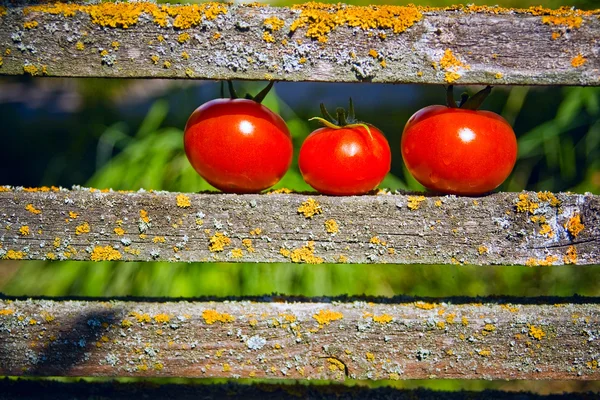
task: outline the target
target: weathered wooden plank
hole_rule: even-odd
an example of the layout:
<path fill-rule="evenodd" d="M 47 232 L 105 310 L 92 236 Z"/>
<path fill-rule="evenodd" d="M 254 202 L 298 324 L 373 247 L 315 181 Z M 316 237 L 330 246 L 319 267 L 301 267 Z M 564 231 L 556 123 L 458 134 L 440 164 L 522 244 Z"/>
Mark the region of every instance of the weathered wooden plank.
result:
<path fill-rule="evenodd" d="M 600 85 L 600 58 L 597 53 L 600 10 L 586 11 L 568 9 L 552 10 L 537 8 L 518 10 L 476 6 L 441 9 L 418 7 L 319 5 L 312 4 L 283 8 L 212 3 L 200 5 L 159 5 L 141 2 L 124 3 L 72 4 L 52 3 L 15 5 L 10 2 L 0 9 L 0 75 L 24 74 L 71 77 L 108 77 L 234 79 L 309 81 L 417 83 L 564 85 Z"/>
<path fill-rule="evenodd" d="M 363 380 L 452 378 L 465 379 L 598 379 L 600 307 L 597 299 L 549 299 L 555 302 L 504 304 L 497 299 L 461 300 L 436 303 L 385 300 L 381 302 L 320 300 L 291 303 L 284 298 L 265 298 L 256 301 L 186 302 L 12 300 L 0 300 L 0 375 L 53 376 L 222 377 L 234 378 Z"/>
<path fill-rule="evenodd" d="M 290 193 L 239 195 L 213 193 L 189 194 L 162 192 L 117 192 L 80 188 L 73 190 L 53 188 L 29 189 L 4 187 L 0 193 L 0 257 L 8 259 L 89 260 L 239 262 L 363 263 L 492 264 L 551 265 L 600 263 L 600 195 L 539 192 L 499 193 L 477 198 L 450 196 L 425 196 L 387 193 L 350 197 L 335 197 Z"/>
<path fill-rule="evenodd" d="M 5 379 L 0 380 L 0 400 L 71 400 L 75 399 L 104 400 L 129 400 L 133 398 L 172 399 L 185 400 L 218 399 L 271 400 L 297 398 L 319 400 L 416 400 L 555 400 L 592 400 L 597 398 L 597 393 L 592 392 L 597 386 L 593 381 L 577 381 L 579 392 L 569 392 L 573 387 L 573 382 L 537 382 L 517 381 L 521 391 L 483 390 L 470 390 L 444 391 L 421 388 L 413 389 L 400 389 L 388 386 L 371 388 L 360 385 L 346 385 L 338 383 L 318 384 L 295 383 L 288 382 L 280 384 L 270 383 L 248 384 L 236 382 L 202 384 L 197 382 L 184 384 L 137 382 L 103 382 L 84 380 L 77 382 L 60 382 L 55 380 L 35 379 Z M 528 391 L 531 386 L 542 386 L 546 389 L 550 386 L 556 390 L 542 390 L 544 394 Z M 462 381 L 467 384 L 472 381 Z M 487 382 L 488 387 L 493 385 Z"/>

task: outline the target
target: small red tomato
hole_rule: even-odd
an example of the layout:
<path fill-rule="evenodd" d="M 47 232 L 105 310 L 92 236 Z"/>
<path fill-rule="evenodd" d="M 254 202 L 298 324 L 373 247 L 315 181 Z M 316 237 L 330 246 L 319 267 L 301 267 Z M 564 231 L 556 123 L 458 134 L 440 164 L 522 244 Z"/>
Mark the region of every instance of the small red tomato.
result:
<path fill-rule="evenodd" d="M 493 112 L 435 105 L 421 109 L 409 119 L 404 129 L 401 142 L 401 150 L 404 161 L 410 173 L 426 188 L 443 193 L 463 195 L 480 195 L 495 189 L 509 176 L 515 164 L 517 153 L 517 141 L 513 130 L 507 121 Z M 489 92 L 489 87 L 471 98 L 475 100 L 470 106 L 476 108 Z M 469 101 L 464 104 L 469 106 Z"/>
<path fill-rule="evenodd" d="M 184 146 L 187 157 L 193 167 L 208 183 L 224 192 L 233 193 L 255 193 L 271 187 L 281 179 L 288 169 L 292 161 L 293 147 L 290 133 L 283 119 L 255 100 L 244 99 L 215 99 L 202 105 L 194 111 L 187 121 L 184 134 Z"/>
<path fill-rule="evenodd" d="M 307 137 L 300 150 L 298 163 L 304 180 L 312 187 L 323 194 L 332 195 L 357 195 L 366 193 L 376 188 L 390 170 L 391 160 L 391 153 L 388 142 L 382 132 L 373 126 L 360 123 L 345 124 L 345 116 L 340 117 L 338 112 L 338 125 L 326 123 L 326 126 L 316 130 Z M 352 106 L 350 112 L 353 117 Z"/>

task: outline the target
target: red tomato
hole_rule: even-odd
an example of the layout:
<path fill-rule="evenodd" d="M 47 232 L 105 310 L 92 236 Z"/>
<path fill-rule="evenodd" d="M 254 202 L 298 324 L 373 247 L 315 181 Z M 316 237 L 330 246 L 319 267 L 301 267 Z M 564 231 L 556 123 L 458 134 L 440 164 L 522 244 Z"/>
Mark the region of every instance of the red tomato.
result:
<path fill-rule="evenodd" d="M 422 108 L 408 120 L 403 132 L 401 143 L 402 156 L 409 171 L 423 186 L 438 192 L 463 195 L 479 195 L 495 189 L 508 177 L 514 166 L 517 154 L 517 141 L 512 127 L 500 116 L 492 112 L 448 107 L 439 105 Z"/>
<path fill-rule="evenodd" d="M 390 169 L 391 161 L 391 153 L 388 142 L 382 133 L 376 128 L 369 125 L 371 136 L 364 127 L 355 125 L 336 129 L 325 127 L 316 130 L 309 135 L 302 145 L 299 156 L 299 166 L 304 179 L 311 187 L 324 194 L 333 195 L 354 195 L 363 194 L 375 188 L 384 178 Z"/>
<path fill-rule="evenodd" d="M 246 99 L 215 99 L 202 105 L 193 112 L 186 124 L 184 136 L 184 146 L 186 154 L 192 166 L 207 182 L 224 192 L 235 193 L 255 193 L 270 187 L 279 181 L 287 171 L 292 161 L 293 147 L 289 130 L 281 117 L 255 101 Z"/>

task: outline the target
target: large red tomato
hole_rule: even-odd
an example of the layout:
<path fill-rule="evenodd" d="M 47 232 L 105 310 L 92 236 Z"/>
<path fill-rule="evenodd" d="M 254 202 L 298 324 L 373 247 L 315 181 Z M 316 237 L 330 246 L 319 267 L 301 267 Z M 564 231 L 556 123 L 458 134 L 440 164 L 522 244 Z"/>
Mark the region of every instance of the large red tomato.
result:
<path fill-rule="evenodd" d="M 207 182 L 224 192 L 237 193 L 255 193 L 270 187 L 281 179 L 291 164 L 293 149 L 290 133 L 282 118 L 254 100 L 242 99 L 215 99 L 202 105 L 194 111 L 187 121 L 184 136 L 184 146 L 187 157 L 194 168 Z"/>
<path fill-rule="evenodd" d="M 305 181 L 312 187 L 323 194 L 334 195 L 354 195 L 363 194 L 377 187 L 389 171 L 391 162 L 391 153 L 388 142 L 380 130 L 369 124 L 369 132 L 364 124 L 356 124 L 338 128 L 324 127 L 316 130 L 309 135 L 302 145 L 299 156 L 299 167 Z"/>
<path fill-rule="evenodd" d="M 495 189 L 509 176 L 515 164 L 517 153 L 517 141 L 513 130 L 507 121 L 493 112 L 435 105 L 421 109 L 409 119 L 404 129 L 401 142 L 402 156 L 409 171 L 425 188 L 444 193 L 463 195 L 480 195 Z"/>

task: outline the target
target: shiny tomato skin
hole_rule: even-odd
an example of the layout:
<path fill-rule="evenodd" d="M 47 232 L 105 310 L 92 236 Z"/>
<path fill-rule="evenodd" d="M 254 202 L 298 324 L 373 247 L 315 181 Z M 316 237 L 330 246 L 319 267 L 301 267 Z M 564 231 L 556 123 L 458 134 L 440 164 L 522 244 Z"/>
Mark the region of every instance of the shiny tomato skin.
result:
<path fill-rule="evenodd" d="M 369 126 L 372 138 L 364 127 L 344 127 L 340 129 L 325 127 L 316 130 L 307 137 L 300 150 L 299 157 L 299 167 L 305 181 L 312 187 L 323 194 L 332 195 L 357 195 L 366 193 L 376 188 L 390 170 L 391 162 L 391 153 L 389 145 L 384 135 L 375 127 Z"/>
<path fill-rule="evenodd" d="M 426 188 L 443 193 L 462 195 L 480 195 L 496 189 L 510 174 L 516 161 L 517 151 L 517 141 L 512 127 L 500 116 L 492 112 L 477 110 L 468 110 L 437 105 L 422 108 L 410 118 L 404 129 L 401 142 L 402 157 L 410 173 Z"/>
<path fill-rule="evenodd" d="M 223 192 L 232 193 L 256 193 L 273 186 L 281 179 L 288 169 L 292 161 L 293 147 L 290 132 L 282 118 L 264 106 L 252 100 L 244 99 L 215 99 L 204 104 L 197 108 L 188 119 L 184 134 L 184 148 L 189 161 L 195 170 L 210 184 Z"/>

